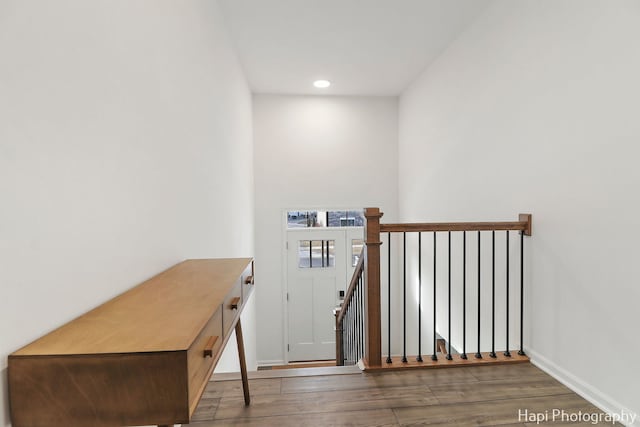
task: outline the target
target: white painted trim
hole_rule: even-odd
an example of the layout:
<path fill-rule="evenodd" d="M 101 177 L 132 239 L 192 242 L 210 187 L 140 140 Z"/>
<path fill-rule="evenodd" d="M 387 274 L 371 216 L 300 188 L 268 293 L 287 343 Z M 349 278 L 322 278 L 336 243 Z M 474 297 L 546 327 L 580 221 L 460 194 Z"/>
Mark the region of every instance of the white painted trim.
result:
<path fill-rule="evenodd" d="M 288 247 L 287 249 L 288 239 L 287 233 L 288 229 L 288 212 L 294 209 L 283 209 L 281 214 L 282 218 L 282 228 L 281 232 L 282 238 L 281 244 L 282 248 L 281 279 L 281 283 L 283 284 L 281 297 L 284 310 L 283 315 L 283 323 L 282 327 L 283 335 L 282 348 L 284 359 L 280 362 L 283 364 L 288 364 L 289 360 L 289 356 L 287 347 L 289 340 L 289 315 L 287 295 L 289 290 L 288 285 Z"/>
<path fill-rule="evenodd" d="M 530 349 L 524 349 L 530 358 L 530 362 L 556 379 L 576 393 L 606 413 L 633 413 L 633 412 L 596 388 L 577 377 L 540 354 Z M 629 427 L 640 427 L 640 414 L 636 414 L 638 415 L 634 424 L 624 424 Z"/>

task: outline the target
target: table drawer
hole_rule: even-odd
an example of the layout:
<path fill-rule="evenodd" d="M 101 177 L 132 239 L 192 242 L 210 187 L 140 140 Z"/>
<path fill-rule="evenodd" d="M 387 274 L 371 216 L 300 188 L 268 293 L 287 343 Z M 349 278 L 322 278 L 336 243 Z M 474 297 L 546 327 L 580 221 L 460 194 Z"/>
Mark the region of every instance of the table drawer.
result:
<path fill-rule="evenodd" d="M 225 298 L 223 305 L 223 329 L 224 337 L 226 338 L 235 322 L 242 307 L 243 302 L 242 295 L 242 283 L 240 279 L 238 279 L 237 283 L 227 295 Z"/>
<path fill-rule="evenodd" d="M 223 309 L 220 305 L 191 346 L 187 353 L 187 360 L 189 376 L 189 392 L 190 414 L 195 410 L 195 407 L 210 376 L 214 363 L 219 355 L 217 351 L 221 348 L 223 341 Z"/>

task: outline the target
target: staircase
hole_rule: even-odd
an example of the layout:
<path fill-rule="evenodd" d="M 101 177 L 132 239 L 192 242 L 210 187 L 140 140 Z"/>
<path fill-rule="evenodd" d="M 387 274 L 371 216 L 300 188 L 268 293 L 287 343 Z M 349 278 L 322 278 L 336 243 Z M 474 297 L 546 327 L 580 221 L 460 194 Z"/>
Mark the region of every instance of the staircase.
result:
<path fill-rule="evenodd" d="M 531 214 L 520 214 L 517 222 L 468 222 L 381 224 L 382 212 L 377 208 L 366 208 L 365 246 L 349 286 L 341 309 L 336 311 L 336 365 L 357 365 L 365 371 L 396 369 L 520 363 L 530 360 L 524 352 L 525 236 L 531 236 Z"/>

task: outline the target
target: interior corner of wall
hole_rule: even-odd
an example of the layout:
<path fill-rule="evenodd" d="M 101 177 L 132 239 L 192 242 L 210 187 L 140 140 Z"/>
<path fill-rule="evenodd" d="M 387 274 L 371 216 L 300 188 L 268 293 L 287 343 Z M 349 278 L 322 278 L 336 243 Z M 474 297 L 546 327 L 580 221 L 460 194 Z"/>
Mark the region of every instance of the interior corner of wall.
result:
<path fill-rule="evenodd" d="M 7 379 L 8 367 L 3 367 L 0 371 L 0 415 L 2 423 L 1 425 L 6 427 L 10 425 L 9 408 L 8 397 L 8 377 Z"/>

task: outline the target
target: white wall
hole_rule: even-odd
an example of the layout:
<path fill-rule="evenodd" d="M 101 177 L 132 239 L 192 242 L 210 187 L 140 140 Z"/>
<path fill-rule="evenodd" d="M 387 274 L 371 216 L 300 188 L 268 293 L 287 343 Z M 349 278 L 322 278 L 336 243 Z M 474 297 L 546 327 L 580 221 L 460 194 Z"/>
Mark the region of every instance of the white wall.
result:
<path fill-rule="evenodd" d="M 512 220 L 520 211 L 533 213 L 535 235 L 528 241 L 527 308 L 526 349 L 538 363 L 606 409 L 615 410 L 625 407 L 640 414 L 640 393 L 637 386 L 637 357 L 640 347 L 636 332 L 639 292 L 636 270 L 640 224 L 638 189 L 640 174 L 638 164 L 640 129 L 638 114 L 640 95 L 640 1 L 552 1 L 495 1 L 481 17 L 431 65 L 401 97 L 399 112 L 399 207 L 401 220 Z"/>
<path fill-rule="evenodd" d="M 266 364 L 282 362 L 285 358 L 284 314 L 283 295 L 285 276 L 283 272 L 283 213 L 286 209 L 311 208 L 324 208 L 380 207 L 387 221 L 395 219 L 397 202 L 397 98 L 379 97 L 341 97 L 256 95 L 254 99 L 254 123 L 256 202 L 256 276 L 261 282 L 256 285 L 257 307 L 258 361 Z"/>
<path fill-rule="evenodd" d="M 7 355 L 26 343 L 185 258 L 253 256 L 252 97 L 228 40 L 216 2 L 201 0 L 180 1 L 72 0 L 7 0 L 0 2 L 0 357 L 3 388 L 0 400 L 0 426 L 8 423 L 6 384 Z M 255 365 L 255 354 L 249 354 L 249 365 Z"/>

